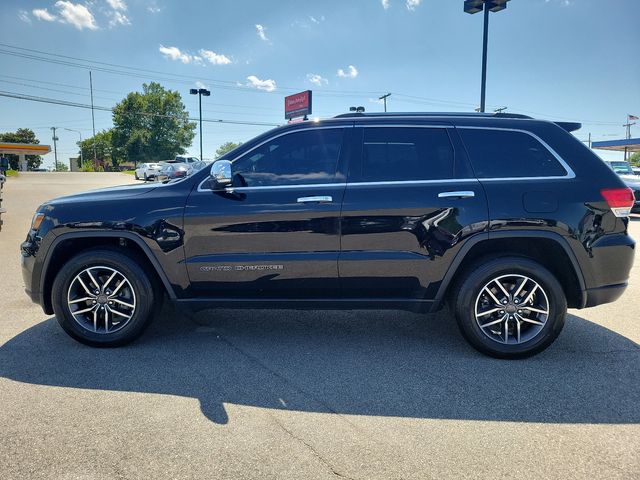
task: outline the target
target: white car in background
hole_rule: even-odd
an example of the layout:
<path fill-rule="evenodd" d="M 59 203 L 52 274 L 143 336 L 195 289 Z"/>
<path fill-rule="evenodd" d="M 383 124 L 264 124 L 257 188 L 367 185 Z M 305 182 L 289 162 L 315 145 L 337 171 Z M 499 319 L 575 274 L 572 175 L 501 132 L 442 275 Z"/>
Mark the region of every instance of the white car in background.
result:
<path fill-rule="evenodd" d="M 155 178 L 162 166 L 158 163 L 142 163 L 136 168 L 134 176 L 136 180 L 143 179 L 146 181 Z"/>

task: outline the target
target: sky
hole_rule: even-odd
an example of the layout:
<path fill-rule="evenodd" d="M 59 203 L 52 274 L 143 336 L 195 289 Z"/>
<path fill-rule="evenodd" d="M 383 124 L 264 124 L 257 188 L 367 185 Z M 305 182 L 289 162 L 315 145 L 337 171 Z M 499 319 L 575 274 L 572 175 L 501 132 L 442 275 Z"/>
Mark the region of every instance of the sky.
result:
<path fill-rule="evenodd" d="M 346 112 L 352 106 L 364 106 L 367 112 L 383 111 L 378 97 L 389 92 L 388 111 L 472 111 L 479 105 L 482 43 L 482 14 L 469 15 L 463 12 L 463 0 L 188 0 L 4 0 L 0 21 L 0 91 L 90 105 L 89 73 L 92 69 L 95 106 L 111 108 L 131 91 L 140 91 L 143 83 L 153 81 L 180 92 L 192 118 L 198 117 L 198 98 L 189 94 L 189 88 L 209 88 L 212 96 L 203 98 L 203 119 L 255 123 L 259 125 L 203 122 L 203 157 L 211 160 L 217 147 L 227 141 L 245 141 L 276 125 L 284 123 L 284 96 L 311 88 L 313 92 L 313 117 L 325 118 Z M 584 125 L 575 135 L 580 139 L 607 140 L 624 138 L 627 114 L 640 115 L 640 0 L 511 0 L 504 11 L 490 14 L 487 90 L 487 110 L 507 106 L 507 111 L 545 119 L 579 121 Z M 91 110 L 0 96 L 0 133 L 26 127 L 33 129 L 42 143 L 51 144 L 51 126 L 58 127 L 58 160 L 77 155 L 76 141 L 92 135 Z M 95 110 L 95 131 L 112 127 L 110 111 Z M 187 152 L 199 157 L 199 134 Z M 600 152 L 602 158 L 617 159 L 623 154 Z M 45 155 L 44 166 L 53 165 L 53 153 Z M 640 122 L 632 128 L 632 136 L 640 137 Z"/>

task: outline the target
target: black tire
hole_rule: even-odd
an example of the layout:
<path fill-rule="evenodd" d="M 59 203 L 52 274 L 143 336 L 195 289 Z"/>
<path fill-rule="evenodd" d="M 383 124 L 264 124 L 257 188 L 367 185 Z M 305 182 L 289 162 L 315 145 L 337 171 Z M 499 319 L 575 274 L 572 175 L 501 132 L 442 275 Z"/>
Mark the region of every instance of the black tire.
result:
<path fill-rule="evenodd" d="M 116 347 L 128 344 L 140 336 L 155 314 L 155 299 L 161 295 L 135 255 L 108 248 L 97 248 L 83 251 L 69 260 L 59 271 L 54 281 L 52 289 L 52 300 L 54 312 L 59 323 L 69 336 L 82 343 L 96 347 Z M 76 288 L 83 283 L 75 280 L 77 275 L 89 268 L 104 268 L 119 272 L 128 282 L 122 290 L 133 293 L 134 309 L 125 309 L 126 313 L 133 313 L 123 326 L 112 323 L 111 327 L 113 331 L 109 331 L 109 323 L 105 326 L 105 312 L 101 320 L 98 313 L 98 318 L 105 332 L 90 331 L 91 324 L 76 319 L 79 308 L 90 307 L 95 304 L 95 308 L 110 309 L 106 304 L 89 300 L 83 302 L 81 307 L 72 306 L 67 302 L 72 291 L 69 287 Z M 85 276 L 85 284 L 89 286 L 89 291 L 94 288 Z M 112 322 L 121 317 L 111 313 Z M 71 311 L 72 307 L 76 309 L 76 318 Z M 92 310 L 87 316 L 94 315 Z M 97 282 L 102 281 L 98 277 Z"/>
<path fill-rule="evenodd" d="M 139 178 L 137 172 L 134 172 L 134 174 L 135 180 L 139 180 Z"/>
<path fill-rule="evenodd" d="M 148 181 L 148 177 L 145 171 L 144 176 L 144 181 L 146 182 Z"/>
<path fill-rule="evenodd" d="M 562 287 L 554 275 L 539 263 L 524 257 L 510 256 L 486 258 L 465 270 L 454 288 L 452 299 L 452 303 L 458 325 L 463 336 L 478 351 L 493 357 L 507 359 L 522 359 L 536 354 L 547 348 L 559 335 L 564 325 L 567 307 L 566 298 Z M 534 291 L 527 305 L 523 303 L 528 295 L 513 296 L 517 292 L 518 278 L 524 283 L 524 277 L 532 281 L 524 287 Z M 548 315 L 532 312 L 527 309 L 537 307 L 543 311 L 545 301 Z M 509 296 L 503 295 L 494 280 L 499 278 Z M 500 302 L 494 307 L 495 302 L 485 288 L 497 291 L 494 295 Z M 506 298 L 509 303 L 504 308 L 488 315 L 485 313 L 501 307 Z M 508 319 L 489 327 L 487 325 L 496 322 L 496 319 Z M 540 324 L 531 324 L 529 318 L 533 314 L 533 320 Z M 543 306 L 534 305 L 534 300 L 542 302 Z M 522 328 L 531 338 L 521 335 Z M 509 315 L 514 308 L 524 308 L 513 312 L 514 316 Z M 500 343 L 506 340 L 514 343 Z M 508 288 L 512 280 L 513 288 Z"/>

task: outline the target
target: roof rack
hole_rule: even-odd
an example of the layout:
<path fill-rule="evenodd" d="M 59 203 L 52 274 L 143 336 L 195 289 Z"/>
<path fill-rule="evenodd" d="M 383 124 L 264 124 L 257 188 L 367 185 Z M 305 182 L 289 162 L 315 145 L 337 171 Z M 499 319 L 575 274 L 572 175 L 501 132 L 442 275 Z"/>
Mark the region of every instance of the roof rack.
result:
<path fill-rule="evenodd" d="M 363 113 L 354 112 L 336 115 L 334 118 L 339 118 L 362 117 L 366 118 L 377 117 L 482 117 L 501 118 L 524 119 L 532 119 L 532 117 L 523 114 L 505 113 L 491 113 L 469 112 L 385 112 Z"/>

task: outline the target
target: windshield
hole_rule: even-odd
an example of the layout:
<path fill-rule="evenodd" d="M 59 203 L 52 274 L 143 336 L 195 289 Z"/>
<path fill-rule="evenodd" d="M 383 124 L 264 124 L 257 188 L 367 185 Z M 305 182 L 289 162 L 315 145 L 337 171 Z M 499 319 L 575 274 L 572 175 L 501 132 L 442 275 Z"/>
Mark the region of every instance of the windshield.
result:
<path fill-rule="evenodd" d="M 622 161 L 611 161 L 613 162 L 608 162 L 609 165 L 612 170 L 618 174 L 625 174 L 634 175 L 634 173 L 629 163 Z"/>

